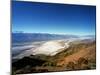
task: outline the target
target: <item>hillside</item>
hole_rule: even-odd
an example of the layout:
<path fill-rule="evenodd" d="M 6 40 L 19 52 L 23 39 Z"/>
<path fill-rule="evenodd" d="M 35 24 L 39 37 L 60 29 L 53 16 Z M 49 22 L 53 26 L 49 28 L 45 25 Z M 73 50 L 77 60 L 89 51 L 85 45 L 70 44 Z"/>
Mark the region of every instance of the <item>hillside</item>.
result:
<path fill-rule="evenodd" d="M 41 54 L 33 55 L 31 55 L 27 57 L 25 57 L 19 60 L 16 59 L 15 63 L 14 61 L 12 65 L 13 67 L 13 73 L 21 74 L 28 73 L 47 72 L 61 71 L 76 70 L 80 70 L 95 69 L 96 67 L 96 45 L 95 41 L 83 42 L 84 41 L 78 42 L 80 41 L 73 41 L 75 42 L 70 42 L 70 47 L 53 56 L 49 56 Z"/>

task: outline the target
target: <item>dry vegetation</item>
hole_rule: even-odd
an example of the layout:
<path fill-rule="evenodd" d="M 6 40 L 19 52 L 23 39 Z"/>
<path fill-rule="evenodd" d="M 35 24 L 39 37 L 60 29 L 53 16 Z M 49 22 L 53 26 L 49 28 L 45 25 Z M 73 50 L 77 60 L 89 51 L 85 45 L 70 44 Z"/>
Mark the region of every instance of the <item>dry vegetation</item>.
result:
<path fill-rule="evenodd" d="M 84 43 L 81 42 L 77 43 L 73 42 L 75 43 L 70 43 L 71 46 L 67 49 L 61 52 L 54 56 L 50 56 L 40 55 L 35 56 L 31 55 L 30 57 L 24 57 L 24 58 L 13 63 L 13 72 L 12 70 L 13 74 L 12 72 L 13 75 L 17 73 L 17 74 L 32 73 L 47 72 L 62 71 L 76 70 L 80 70 L 95 69 L 96 67 L 96 45 L 95 40 L 94 42 Z"/>

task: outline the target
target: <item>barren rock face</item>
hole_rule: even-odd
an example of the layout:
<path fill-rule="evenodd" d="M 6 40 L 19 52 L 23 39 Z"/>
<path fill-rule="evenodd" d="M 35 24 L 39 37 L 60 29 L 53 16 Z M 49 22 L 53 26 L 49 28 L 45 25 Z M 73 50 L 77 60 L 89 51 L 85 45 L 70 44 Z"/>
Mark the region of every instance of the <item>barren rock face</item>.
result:
<path fill-rule="evenodd" d="M 53 56 L 60 52 L 69 47 L 70 46 L 66 43 L 62 41 L 49 41 L 43 44 L 39 47 L 34 50 L 33 51 L 33 55 L 42 54 L 46 55 Z"/>

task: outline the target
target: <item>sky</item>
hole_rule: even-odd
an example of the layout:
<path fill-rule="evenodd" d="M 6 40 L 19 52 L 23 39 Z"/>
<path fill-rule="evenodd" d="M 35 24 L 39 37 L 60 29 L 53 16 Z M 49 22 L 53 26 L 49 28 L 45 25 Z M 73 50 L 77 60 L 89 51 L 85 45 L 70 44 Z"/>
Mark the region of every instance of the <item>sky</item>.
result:
<path fill-rule="evenodd" d="M 95 35 L 96 19 L 96 8 L 95 6 L 91 6 L 75 5 L 62 4 L 48 3 L 31 2 L 14 1 L 12 3 L 12 32 L 21 31 L 21 32 L 30 33 L 46 33 L 59 34 L 63 34 L 80 35 Z"/>

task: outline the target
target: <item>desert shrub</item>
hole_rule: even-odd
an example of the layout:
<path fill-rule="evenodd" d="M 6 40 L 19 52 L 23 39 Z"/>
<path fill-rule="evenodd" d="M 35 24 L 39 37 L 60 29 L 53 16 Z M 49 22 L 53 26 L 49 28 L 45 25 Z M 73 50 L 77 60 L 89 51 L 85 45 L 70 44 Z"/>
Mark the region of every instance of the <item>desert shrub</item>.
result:
<path fill-rule="evenodd" d="M 94 59 L 89 59 L 89 64 L 88 65 L 92 68 L 90 69 L 95 69 L 96 67 L 96 60 Z"/>
<path fill-rule="evenodd" d="M 52 66 L 56 66 L 56 63 L 52 62 L 51 65 Z"/>
<path fill-rule="evenodd" d="M 43 66 L 56 66 L 56 63 L 54 62 L 47 62 L 42 65 Z"/>
<path fill-rule="evenodd" d="M 47 63 L 45 63 L 41 66 L 47 66 Z"/>
<path fill-rule="evenodd" d="M 88 64 L 88 60 L 82 57 L 81 56 L 78 60 L 78 64 Z"/>
<path fill-rule="evenodd" d="M 68 69 L 73 70 L 75 67 L 75 63 L 73 62 L 69 62 L 66 67 Z"/>
<path fill-rule="evenodd" d="M 90 69 L 90 66 L 88 64 L 88 60 L 85 58 L 81 57 L 78 59 L 79 60 L 74 63 L 75 62 L 69 62 L 66 67 L 68 70 L 75 70 L 86 69 Z"/>
<path fill-rule="evenodd" d="M 37 72 L 48 72 L 48 69 L 38 69 Z"/>
<path fill-rule="evenodd" d="M 90 69 L 90 66 L 85 64 L 82 64 L 80 69 Z"/>
<path fill-rule="evenodd" d="M 90 68 L 88 59 L 81 57 L 80 57 L 77 62 L 77 65 L 78 69 L 90 69 L 91 67 Z"/>

